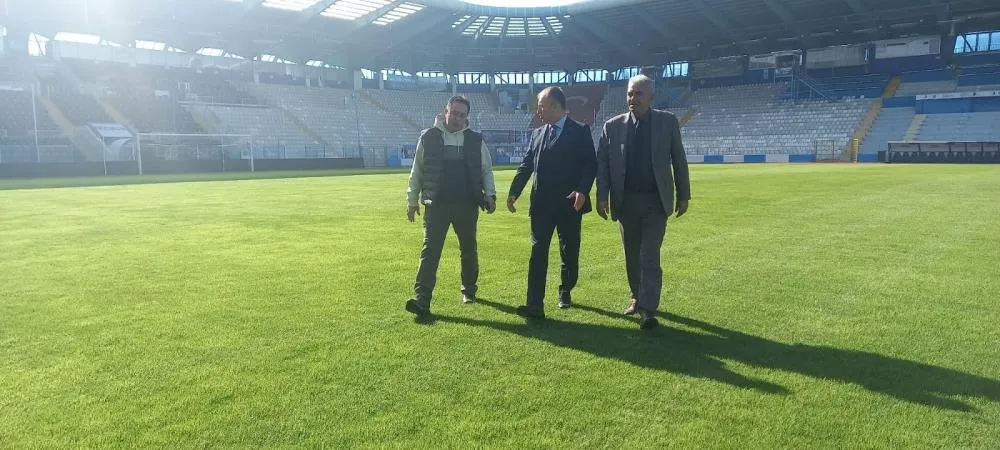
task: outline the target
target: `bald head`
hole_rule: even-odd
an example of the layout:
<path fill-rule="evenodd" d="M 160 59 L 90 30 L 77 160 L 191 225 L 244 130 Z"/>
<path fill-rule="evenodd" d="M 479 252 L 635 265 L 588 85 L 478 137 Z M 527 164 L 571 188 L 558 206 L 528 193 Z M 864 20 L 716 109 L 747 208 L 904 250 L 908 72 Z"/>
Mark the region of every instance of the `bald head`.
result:
<path fill-rule="evenodd" d="M 638 117 L 644 117 L 649 111 L 653 96 L 653 80 L 645 75 L 638 75 L 631 78 L 629 81 L 627 93 L 627 101 L 630 113 Z"/>
<path fill-rule="evenodd" d="M 544 89 L 538 94 L 537 114 L 544 123 L 551 124 L 558 122 L 566 113 L 566 96 L 562 89 L 558 87 L 552 86 Z"/>

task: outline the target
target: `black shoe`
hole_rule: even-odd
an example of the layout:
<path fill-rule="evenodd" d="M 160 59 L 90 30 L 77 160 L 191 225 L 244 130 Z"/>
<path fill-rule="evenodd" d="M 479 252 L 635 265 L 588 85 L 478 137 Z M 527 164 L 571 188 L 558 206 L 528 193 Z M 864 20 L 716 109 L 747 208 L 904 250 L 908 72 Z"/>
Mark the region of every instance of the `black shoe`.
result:
<path fill-rule="evenodd" d="M 541 308 L 524 305 L 526 306 L 520 306 L 516 308 L 516 313 L 520 316 L 527 318 L 533 318 L 544 319 L 545 317 L 544 311 Z"/>
<path fill-rule="evenodd" d="M 658 326 L 658 322 L 655 316 L 655 313 L 644 309 L 640 309 L 639 312 L 640 316 L 640 320 L 639 324 L 641 330 L 646 330 L 654 328 Z"/>
<path fill-rule="evenodd" d="M 471 304 L 475 302 L 475 296 L 473 295 L 469 295 L 463 294 L 462 299 L 462 303 L 465 304 Z"/>
<path fill-rule="evenodd" d="M 420 317 L 430 315 L 430 310 L 429 306 L 415 299 L 411 299 L 406 302 L 405 306 L 405 310 Z"/>
<path fill-rule="evenodd" d="M 571 307 L 572 305 L 571 295 L 567 294 L 566 295 L 560 296 L 560 301 L 559 299 L 558 307 L 561 309 L 567 309 Z"/>

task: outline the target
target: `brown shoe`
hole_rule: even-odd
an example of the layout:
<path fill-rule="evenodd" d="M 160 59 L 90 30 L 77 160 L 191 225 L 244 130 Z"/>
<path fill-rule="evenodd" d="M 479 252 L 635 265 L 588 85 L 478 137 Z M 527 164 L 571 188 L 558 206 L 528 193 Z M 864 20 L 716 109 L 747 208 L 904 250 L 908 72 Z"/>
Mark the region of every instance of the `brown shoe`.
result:
<path fill-rule="evenodd" d="M 630 304 L 623 312 L 624 315 L 634 315 L 639 312 L 638 311 L 637 301 L 636 299 L 632 299 Z"/>

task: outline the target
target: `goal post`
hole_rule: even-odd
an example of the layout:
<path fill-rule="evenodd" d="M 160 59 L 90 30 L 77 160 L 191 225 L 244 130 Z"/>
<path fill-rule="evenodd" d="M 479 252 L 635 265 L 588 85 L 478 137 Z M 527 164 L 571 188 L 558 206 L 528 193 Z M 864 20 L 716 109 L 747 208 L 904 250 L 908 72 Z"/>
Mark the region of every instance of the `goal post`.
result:
<path fill-rule="evenodd" d="M 814 139 L 813 144 L 815 157 L 817 161 L 830 161 L 839 160 L 839 152 L 837 148 L 836 141 L 833 139 Z"/>
<path fill-rule="evenodd" d="M 180 171 L 233 171 L 246 170 L 255 171 L 253 136 L 246 134 L 186 134 L 164 133 L 136 133 L 136 158 L 139 175 L 149 172 L 169 172 L 173 169 Z"/>

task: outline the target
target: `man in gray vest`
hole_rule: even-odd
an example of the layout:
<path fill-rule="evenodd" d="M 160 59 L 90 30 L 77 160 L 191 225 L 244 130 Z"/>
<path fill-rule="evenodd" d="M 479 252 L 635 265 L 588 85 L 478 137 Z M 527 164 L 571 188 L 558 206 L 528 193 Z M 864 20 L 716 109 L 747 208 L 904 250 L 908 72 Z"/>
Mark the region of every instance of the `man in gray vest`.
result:
<path fill-rule="evenodd" d="M 415 298 L 406 301 L 406 310 L 418 316 L 429 315 L 432 295 L 436 282 L 436 275 L 443 246 L 449 227 L 454 227 L 459 243 L 461 258 L 462 301 L 467 304 L 475 301 L 479 271 L 476 231 L 480 208 L 491 214 L 496 210 L 496 194 L 491 157 L 481 134 L 468 129 L 469 102 L 464 96 L 454 96 L 449 101 L 441 117 L 436 118 L 435 126 L 422 132 L 419 139 L 409 180 L 407 217 L 412 223 L 420 212 L 419 204 L 424 204 L 424 238 L 415 285 Z"/>

